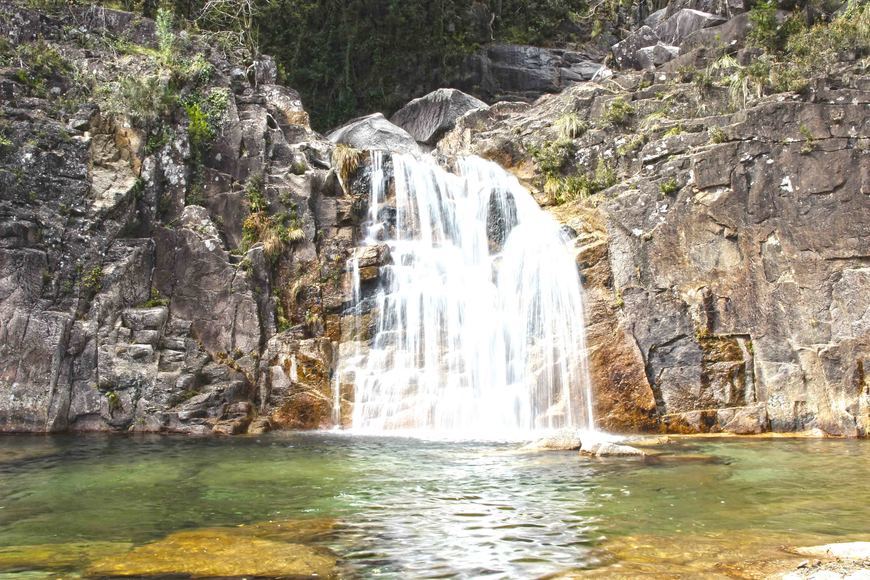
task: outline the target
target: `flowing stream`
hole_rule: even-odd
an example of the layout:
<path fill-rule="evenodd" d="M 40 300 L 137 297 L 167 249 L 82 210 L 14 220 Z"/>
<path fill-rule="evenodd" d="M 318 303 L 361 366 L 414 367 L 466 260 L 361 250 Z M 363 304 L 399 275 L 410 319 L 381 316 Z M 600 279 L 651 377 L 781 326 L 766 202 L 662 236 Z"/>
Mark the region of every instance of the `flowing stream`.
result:
<path fill-rule="evenodd" d="M 566 428 L 593 429 L 591 394 L 584 331 L 584 304 L 576 263 L 557 222 L 539 207 L 527 190 L 496 164 L 474 157 L 459 160 L 456 175 L 445 171 L 432 160 L 392 155 L 392 179 L 387 175 L 386 156 L 373 152 L 366 246 L 385 244 L 392 260 L 381 267 L 380 282 L 372 303 L 377 321 L 373 343 L 367 351 L 353 350 L 340 362 L 339 377 L 352 371 L 354 388 L 353 428 L 360 432 L 413 431 L 452 437 L 515 438 L 546 430 Z M 358 260 L 352 259 L 354 311 L 359 312 L 361 300 Z"/>

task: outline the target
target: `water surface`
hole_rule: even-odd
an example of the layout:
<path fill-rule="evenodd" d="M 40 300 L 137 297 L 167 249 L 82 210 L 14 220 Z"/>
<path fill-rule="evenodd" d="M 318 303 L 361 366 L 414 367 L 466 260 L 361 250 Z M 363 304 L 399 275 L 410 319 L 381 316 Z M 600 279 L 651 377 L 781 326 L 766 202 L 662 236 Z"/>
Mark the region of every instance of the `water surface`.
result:
<path fill-rule="evenodd" d="M 11 436 L 0 438 L 0 548 L 49 544 L 150 543 L 178 530 L 300 519 L 335 520 L 334 528 L 310 541 L 335 552 L 342 577 L 534 577 L 554 573 L 588 574 L 710 572 L 733 576 L 732 563 L 768 559 L 782 546 L 870 539 L 870 445 L 867 441 L 784 439 L 691 440 L 660 447 L 677 457 L 658 461 L 580 458 L 575 452 L 518 453 L 518 443 L 445 442 L 323 434 L 273 434 L 255 438 L 206 438 L 90 436 L 64 437 Z M 61 567 L 66 574 L 82 573 L 86 566 L 82 562 Z M 5 571 L 45 568 L 44 562 L 28 567 L 19 562 Z"/>

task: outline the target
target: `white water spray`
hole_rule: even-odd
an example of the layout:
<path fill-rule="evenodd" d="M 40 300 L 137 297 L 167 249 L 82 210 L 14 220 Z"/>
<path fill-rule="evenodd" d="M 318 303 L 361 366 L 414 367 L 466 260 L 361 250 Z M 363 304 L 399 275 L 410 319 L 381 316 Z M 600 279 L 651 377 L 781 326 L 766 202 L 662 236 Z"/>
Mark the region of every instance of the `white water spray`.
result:
<path fill-rule="evenodd" d="M 388 204 L 383 154 L 374 153 L 367 244 L 387 243 L 393 264 L 382 267 L 376 300 L 377 332 L 367 355 L 356 349 L 340 362 L 339 376 L 353 364 L 354 398 L 353 429 L 364 432 L 412 432 L 455 437 L 515 438 L 550 429 L 593 429 L 592 405 L 585 339 L 582 291 L 574 260 L 554 219 L 542 210 L 518 181 L 495 164 L 472 156 L 459 161 L 459 175 L 450 174 L 431 161 L 394 154 L 395 224 L 382 220 L 380 209 Z M 353 264 L 354 309 L 359 310 L 359 265 Z"/>

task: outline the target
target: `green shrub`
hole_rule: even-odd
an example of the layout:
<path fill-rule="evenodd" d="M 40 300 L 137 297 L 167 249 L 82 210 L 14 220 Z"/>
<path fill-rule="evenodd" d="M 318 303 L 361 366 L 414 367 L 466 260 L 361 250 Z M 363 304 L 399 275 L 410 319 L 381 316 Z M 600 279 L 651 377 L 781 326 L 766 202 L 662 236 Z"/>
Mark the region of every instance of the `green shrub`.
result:
<path fill-rule="evenodd" d="M 573 156 L 575 152 L 575 146 L 569 139 L 560 139 L 559 140 L 547 143 L 542 146 L 529 146 L 528 149 L 540 169 L 542 174 L 546 177 L 557 176 L 562 172 L 568 162 Z"/>
<path fill-rule="evenodd" d="M 174 101 L 165 78 L 158 76 L 125 76 L 118 81 L 117 90 L 109 95 L 109 110 L 116 113 L 125 114 L 142 125 L 149 125 L 167 114 Z"/>
<path fill-rule="evenodd" d="M 267 211 L 268 207 L 264 194 L 265 180 L 263 173 L 255 173 L 250 176 L 245 185 L 245 194 L 248 200 L 251 213 Z"/>
<path fill-rule="evenodd" d="M 617 148 L 617 155 L 623 157 L 640 150 L 647 141 L 647 136 L 643 133 L 639 133 Z"/>
<path fill-rule="evenodd" d="M 581 116 L 575 112 L 572 112 L 561 115 L 556 121 L 554 125 L 561 139 L 574 139 L 579 137 L 586 133 L 588 126 Z"/>
<path fill-rule="evenodd" d="M 611 101 L 606 105 L 603 117 L 607 123 L 617 126 L 623 126 L 627 125 L 634 114 L 634 108 L 621 97 L 617 97 Z"/>
<path fill-rule="evenodd" d="M 150 291 L 150 295 L 149 299 L 144 302 L 140 307 L 145 308 L 151 308 L 165 306 L 169 306 L 169 299 L 163 296 L 156 287 L 152 287 Z"/>
<path fill-rule="evenodd" d="M 717 126 L 715 126 L 710 128 L 708 132 L 709 136 L 711 142 L 717 144 L 725 142 L 727 140 L 727 136 L 724 130 Z"/>
<path fill-rule="evenodd" d="M 671 178 L 661 183 L 659 187 L 660 191 L 663 195 L 670 195 L 676 192 L 679 188 L 676 178 L 672 177 Z"/>
<path fill-rule="evenodd" d="M 680 135 L 683 131 L 682 125 L 679 123 L 668 130 L 663 134 L 663 138 L 666 138 L 674 136 Z"/>
<path fill-rule="evenodd" d="M 155 21 L 156 35 L 158 42 L 158 48 L 161 60 L 165 64 L 171 64 L 175 59 L 176 36 L 173 30 L 174 16 L 172 12 L 165 8 L 158 9 Z"/>
<path fill-rule="evenodd" d="M 188 134 L 192 148 L 200 148 L 210 143 L 214 137 L 214 131 L 209 122 L 207 114 L 198 102 L 191 102 L 184 105 L 188 118 Z"/>
<path fill-rule="evenodd" d="M 801 154 L 807 154 L 811 153 L 814 149 L 814 138 L 809 128 L 805 125 L 801 124 L 799 128 L 800 135 L 803 139 L 803 143 L 800 150 Z"/>
<path fill-rule="evenodd" d="M 101 266 L 95 266 L 82 278 L 81 283 L 82 288 L 92 292 L 95 292 L 101 289 L 102 285 L 104 272 Z"/>

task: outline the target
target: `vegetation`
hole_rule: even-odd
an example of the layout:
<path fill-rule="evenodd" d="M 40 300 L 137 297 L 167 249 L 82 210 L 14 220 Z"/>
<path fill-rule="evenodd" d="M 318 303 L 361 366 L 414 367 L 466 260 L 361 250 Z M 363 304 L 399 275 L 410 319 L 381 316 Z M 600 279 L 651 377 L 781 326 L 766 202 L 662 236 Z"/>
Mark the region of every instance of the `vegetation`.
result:
<path fill-rule="evenodd" d="M 91 292 L 96 292 L 102 287 L 103 275 L 103 270 L 101 266 L 95 266 L 81 279 L 81 287 Z"/>
<path fill-rule="evenodd" d="M 810 129 L 805 125 L 801 124 L 799 128 L 800 135 L 803 139 L 803 143 L 800 150 L 802 154 L 807 154 L 811 153 L 814 149 L 814 138 Z"/>
<path fill-rule="evenodd" d="M 549 176 L 545 182 L 544 190 L 557 205 L 580 198 L 587 197 L 612 186 L 617 182 L 616 172 L 603 158 L 599 158 L 594 172 L 563 177 Z"/>
<path fill-rule="evenodd" d="M 603 117 L 608 124 L 618 126 L 623 126 L 627 125 L 634 114 L 634 108 L 621 97 L 617 97 L 611 101 L 606 105 Z"/>
<path fill-rule="evenodd" d="M 709 129 L 709 137 L 711 142 L 715 144 L 723 143 L 727 140 L 727 136 L 724 130 L 721 127 L 715 126 Z"/>
<path fill-rule="evenodd" d="M 141 308 L 151 308 L 165 306 L 169 306 L 169 299 L 165 297 L 161 294 L 157 288 L 152 287 L 150 291 L 150 295 L 149 299 L 142 303 Z"/>
<path fill-rule="evenodd" d="M 341 179 L 342 183 L 346 185 L 359 167 L 363 159 L 364 152 L 354 148 L 345 144 L 338 144 L 333 151 L 331 156 L 333 167 L 337 168 L 338 175 Z"/>
<path fill-rule="evenodd" d="M 306 237 L 300 223 L 294 206 L 288 211 L 270 215 L 268 204 L 263 190 L 265 183 L 264 177 L 260 174 L 254 174 L 248 181 L 245 187 L 245 191 L 249 205 L 250 213 L 243 223 L 243 237 L 239 252 L 245 254 L 255 243 L 262 243 L 264 254 L 274 263 L 279 258 L 287 244 L 297 243 Z"/>
<path fill-rule="evenodd" d="M 252 58 L 261 51 L 274 56 L 283 82 L 299 90 L 316 129 L 324 130 L 361 113 L 396 110 L 411 97 L 410 88 L 433 89 L 456 77 L 464 57 L 486 42 L 494 41 L 544 45 L 555 42 L 579 40 L 576 26 L 565 25 L 587 20 L 595 10 L 595 18 L 616 17 L 614 9 L 621 3 L 611 0 L 590 6 L 587 0 L 502 0 L 486 3 L 473 0 L 440 0 L 436 2 L 400 2 L 390 0 L 161 0 L 103 0 L 103 3 L 138 11 L 151 18 L 159 17 L 158 5 L 173 10 L 177 19 L 186 19 L 209 35 L 212 46 Z"/>
<path fill-rule="evenodd" d="M 648 138 L 645 133 L 639 133 L 617 148 L 617 155 L 623 157 L 640 150 L 646 143 Z"/>
<path fill-rule="evenodd" d="M 667 180 L 661 183 L 659 187 L 660 191 L 663 195 L 671 195 L 677 192 L 679 185 L 675 177 L 672 177 Z"/>
<path fill-rule="evenodd" d="M 575 112 L 571 112 L 563 115 L 557 119 L 554 125 L 561 139 L 574 139 L 579 137 L 586 133 L 588 126 L 579 114 Z"/>
<path fill-rule="evenodd" d="M 731 103 L 734 108 L 745 107 L 749 100 L 770 93 L 789 91 L 802 92 L 807 88 L 811 79 L 824 73 L 846 53 L 860 58 L 870 54 L 870 4 L 857 0 L 851 0 L 827 23 L 823 19 L 808 26 L 805 14 L 796 11 L 783 19 L 778 18 L 775 4 L 769 0 L 755 5 L 750 12 L 750 19 L 753 25 L 749 37 L 750 44 L 762 50 L 762 55 L 749 65 L 741 66 L 729 55 L 710 66 L 710 71 L 723 70 L 730 71 L 726 77 Z"/>

